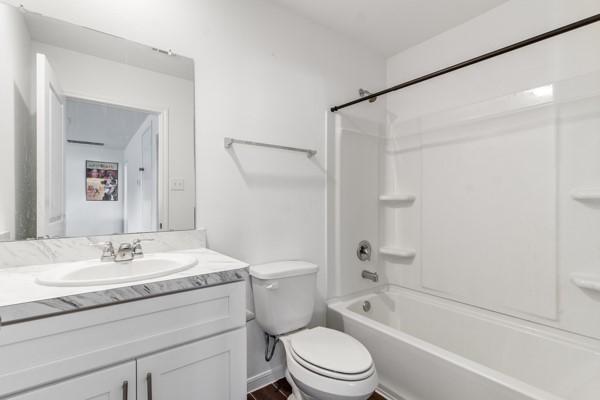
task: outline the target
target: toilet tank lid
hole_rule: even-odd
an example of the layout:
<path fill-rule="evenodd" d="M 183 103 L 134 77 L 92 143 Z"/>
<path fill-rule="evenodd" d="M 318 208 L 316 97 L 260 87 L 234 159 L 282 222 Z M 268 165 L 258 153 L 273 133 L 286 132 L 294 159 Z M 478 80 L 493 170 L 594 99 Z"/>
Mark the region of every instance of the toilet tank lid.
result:
<path fill-rule="evenodd" d="M 255 265 L 251 266 L 249 271 L 251 276 L 256 278 L 265 280 L 272 279 L 285 278 L 304 275 L 313 274 L 317 272 L 318 266 L 309 262 L 301 261 L 279 261 L 263 264 Z"/>

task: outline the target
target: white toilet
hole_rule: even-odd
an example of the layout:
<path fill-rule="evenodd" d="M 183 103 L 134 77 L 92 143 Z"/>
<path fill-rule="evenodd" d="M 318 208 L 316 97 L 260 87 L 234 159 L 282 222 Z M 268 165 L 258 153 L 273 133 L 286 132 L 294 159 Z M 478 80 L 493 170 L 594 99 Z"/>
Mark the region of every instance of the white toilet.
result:
<path fill-rule="evenodd" d="M 374 391 L 378 382 L 375 367 L 370 354 L 362 344 L 347 334 L 331 329 L 320 327 L 310 329 L 306 328 L 312 317 L 316 292 L 316 276 L 318 267 L 310 263 L 299 261 L 282 261 L 250 267 L 253 288 L 256 318 L 258 323 L 266 333 L 282 342 L 285 350 L 287 363 L 286 378 L 292 387 L 293 393 L 287 400 L 367 400 Z"/>

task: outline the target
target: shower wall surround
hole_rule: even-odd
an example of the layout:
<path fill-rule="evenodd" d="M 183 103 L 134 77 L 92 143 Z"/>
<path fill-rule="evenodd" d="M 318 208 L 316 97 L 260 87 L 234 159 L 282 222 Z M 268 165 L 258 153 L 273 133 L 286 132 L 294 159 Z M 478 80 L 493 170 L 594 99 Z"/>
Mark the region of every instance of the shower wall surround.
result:
<path fill-rule="evenodd" d="M 328 187 L 328 198 L 329 204 L 328 225 L 335 228 L 328 232 L 329 263 L 328 276 L 328 293 L 330 297 L 344 296 L 356 291 L 366 290 L 372 287 L 373 283 L 361 278 L 361 270 L 365 269 L 373 271 L 377 269 L 379 257 L 378 220 L 379 163 L 381 144 L 385 131 L 383 102 L 377 102 L 372 105 L 363 103 L 351 109 L 344 110 L 330 115 L 330 124 L 328 142 L 328 149 L 335 149 L 335 154 L 330 156 L 328 168 L 331 178 Z M 357 246 L 363 240 L 368 240 L 372 247 L 371 259 L 367 261 L 360 261 L 356 255 Z"/>
<path fill-rule="evenodd" d="M 600 280 L 599 228 L 600 214 L 596 202 L 575 200 L 573 193 L 600 189 L 600 168 L 597 151 L 600 146 L 600 53 L 597 48 L 600 25 L 595 24 L 392 94 L 388 98 L 387 136 L 381 147 L 380 194 L 414 196 L 413 202 L 380 202 L 379 237 L 382 246 L 414 250 L 415 257 L 382 256 L 380 267 L 388 282 L 600 339 L 600 293 L 583 289 L 573 284 L 572 276 L 582 274 Z M 522 21 L 512 26 L 526 26 L 534 32 L 541 32 L 599 12 L 600 5 L 555 1 L 509 2 L 465 24 L 391 58 L 388 63 L 388 83 L 400 82 L 478 54 L 483 50 L 478 42 L 468 49 L 456 44 L 479 35 L 484 26 L 487 41 L 496 41 L 495 48 L 515 40 L 515 35 L 494 29 L 495 24 L 516 16 L 528 21 L 539 20 L 534 28 Z M 444 48 L 464 49 L 450 57 Z M 528 32 L 519 32 L 518 38 L 527 38 Z M 547 13 L 536 18 L 542 9 Z"/>
<path fill-rule="evenodd" d="M 572 279 L 582 277 L 600 283 L 600 157 L 600 52 L 597 47 L 600 24 L 592 25 L 390 94 L 372 104 L 360 104 L 340 111 L 331 116 L 330 143 L 336 149 L 338 161 L 330 164 L 334 184 L 330 187 L 333 232 L 329 236 L 332 251 L 329 275 L 330 296 L 339 297 L 372 288 L 376 285 L 359 277 L 362 269 L 377 271 L 381 282 L 407 288 L 583 335 L 600 340 L 600 292 L 577 286 Z M 598 2 L 573 2 L 562 0 L 521 2 L 512 0 L 462 25 L 388 59 L 388 87 L 600 12 Z M 359 240 L 369 239 L 377 253 L 369 263 L 359 262 L 354 253 Z M 370 108 L 385 108 L 385 116 L 365 112 Z M 515 30 L 504 30 L 503 23 L 510 19 Z"/>

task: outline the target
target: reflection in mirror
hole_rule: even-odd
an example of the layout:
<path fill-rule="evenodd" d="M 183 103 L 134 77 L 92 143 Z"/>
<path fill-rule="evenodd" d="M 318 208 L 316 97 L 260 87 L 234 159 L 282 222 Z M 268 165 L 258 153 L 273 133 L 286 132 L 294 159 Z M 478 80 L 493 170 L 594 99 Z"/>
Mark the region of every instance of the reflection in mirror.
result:
<path fill-rule="evenodd" d="M 194 134 L 194 71 L 193 60 L 92 30 L 35 14 L 0 3 L 0 48 L 3 58 L 0 62 L 0 178 L 3 182 L 0 194 L 0 240 L 17 240 L 45 237 L 78 236 L 170 230 L 194 229 L 195 207 Z"/>

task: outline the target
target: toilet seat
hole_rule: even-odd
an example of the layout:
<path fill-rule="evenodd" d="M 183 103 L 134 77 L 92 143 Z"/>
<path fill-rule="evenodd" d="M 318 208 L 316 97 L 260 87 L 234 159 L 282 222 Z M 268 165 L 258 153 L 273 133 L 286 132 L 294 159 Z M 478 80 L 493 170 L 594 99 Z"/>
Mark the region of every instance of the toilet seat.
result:
<path fill-rule="evenodd" d="M 290 352 L 295 361 L 303 367 L 317 374 L 333 379 L 347 381 L 357 381 L 366 379 L 374 373 L 374 364 L 369 352 L 360 342 L 345 333 L 322 327 L 302 331 L 290 336 Z"/>
<path fill-rule="evenodd" d="M 374 373 L 375 369 L 371 356 L 366 348 L 357 340 L 348 334 L 331 329 L 320 327 L 301 331 L 290 336 L 289 340 L 290 354 L 297 363 L 310 371 L 329 378 L 345 381 L 358 381 L 366 379 Z"/>
<path fill-rule="evenodd" d="M 375 369 L 373 365 L 367 370 L 360 373 L 354 374 L 346 374 L 337 372 L 322 368 L 311 363 L 303 359 L 292 349 L 292 356 L 297 363 L 308 370 L 325 377 L 337 380 L 346 381 L 358 381 L 366 379 L 374 373 Z"/>

